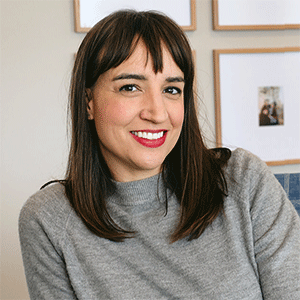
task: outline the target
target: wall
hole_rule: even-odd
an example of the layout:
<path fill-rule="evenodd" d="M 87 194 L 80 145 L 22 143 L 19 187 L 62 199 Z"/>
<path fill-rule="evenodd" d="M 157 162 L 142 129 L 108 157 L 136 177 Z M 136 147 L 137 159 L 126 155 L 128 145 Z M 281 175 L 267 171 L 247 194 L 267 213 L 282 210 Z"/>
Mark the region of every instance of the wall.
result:
<path fill-rule="evenodd" d="M 17 231 L 18 214 L 26 199 L 48 180 L 63 177 L 67 157 L 68 141 L 66 130 L 66 111 L 69 81 L 74 55 L 85 34 L 74 33 L 73 6 L 72 0 L 0 0 L 1 24 L 1 108 L 1 182 L 1 294 L 0 299 L 29 299 L 25 283 Z M 197 61 L 198 90 L 202 100 L 200 107 L 201 122 L 209 144 L 213 146 L 214 134 L 213 69 L 212 49 L 235 48 L 300 46 L 300 30 L 277 31 L 221 32 L 212 31 L 211 13 L 211 0 L 197 0 L 197 31 L 187 33 L 193 47 L 196 51 Z M 300 165 L 272 167 L 273 172 L 300 172 Z M 209 121 L 203 121 L 202 116 L 207 116 Z"/>

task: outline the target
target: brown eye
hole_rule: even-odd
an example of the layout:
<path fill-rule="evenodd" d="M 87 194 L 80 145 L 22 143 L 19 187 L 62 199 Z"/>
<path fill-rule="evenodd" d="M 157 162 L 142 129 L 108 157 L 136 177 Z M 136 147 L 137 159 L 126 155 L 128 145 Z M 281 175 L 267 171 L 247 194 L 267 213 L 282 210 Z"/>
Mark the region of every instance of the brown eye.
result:
<path fill-rule="evenodd" d="M 169 87 L 165 89 L 164 92 L 165 93 L 167 93 L 173 95 L 181 95 L 182 92 L 181 89 L 180 89 L 176 87 Z"/>
<path fill-rule="evenodd" d="M 122 91 L 129 92 L 133 92 L 138 91 L 138 89 L 135 85 L 131 84 L 126 85 L 123 86 L 119 89 L 120 93 Z"/>

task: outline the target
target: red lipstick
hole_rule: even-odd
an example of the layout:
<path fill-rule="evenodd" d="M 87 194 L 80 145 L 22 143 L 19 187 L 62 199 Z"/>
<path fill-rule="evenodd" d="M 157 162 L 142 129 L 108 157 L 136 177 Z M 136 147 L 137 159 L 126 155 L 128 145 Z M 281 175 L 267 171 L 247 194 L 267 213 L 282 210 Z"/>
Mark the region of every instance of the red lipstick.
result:
<path fill-rule="evenodd" d="M 130 132 L 133 138 L 142 145 L 149 148 L 156 148 L 162 146 L 166 140 L 167 132 L 166 130 L 140 130 L 135 132 L 143 132 L 155 134 L 153 133 L 159 133 L 163 131 L 163 136 L 159 138 L 150 140 L 150 139 L 145 138 L 141 137 L 135 135 L 134 132 Z"/>

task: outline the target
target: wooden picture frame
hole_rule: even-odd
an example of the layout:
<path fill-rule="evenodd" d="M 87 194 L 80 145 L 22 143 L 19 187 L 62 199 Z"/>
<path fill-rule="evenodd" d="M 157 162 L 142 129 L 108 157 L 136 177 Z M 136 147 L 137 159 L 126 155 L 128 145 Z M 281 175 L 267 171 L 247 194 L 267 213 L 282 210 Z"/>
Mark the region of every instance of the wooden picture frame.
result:
<path fill-rule="evenodd" d="M 272 30 L 295 29 L 300 29 L 300 0 L 271 0 L 267 1 L 261 0 L 212 0 L 213 22 L 213 30 Z"/>
<path fill-rule="evenodd" d="M 300 163 L 300 53 L 300 47 L 281 48 L 239 49 L 213 50 L 214 65 L 215 110 L 216 142 L 217 147 L 224 146 L 230 148 L 240 147 L 250 151 L 258 156 L 269 165 L 275 165 L 296 164 Z M 271 122 L 273 117 L 271 110 L 277 112 L 277 124 Z M 268 119 L 268 123 L 264 123 L 266 119 Z"/>
<path fill-rule="evenodd" d="M 96 23 L 107 15 L 116 10 L 121 9 L 151 10 L 155 10 L 163 12 L 179 24 L 184 31 L 191 31 L 196 30 L 196 0 L 155 0 L 151 1 L 145 0 L 112 0 L 74 0 L 75 31 L 83 33 L 89 31 Z"/>

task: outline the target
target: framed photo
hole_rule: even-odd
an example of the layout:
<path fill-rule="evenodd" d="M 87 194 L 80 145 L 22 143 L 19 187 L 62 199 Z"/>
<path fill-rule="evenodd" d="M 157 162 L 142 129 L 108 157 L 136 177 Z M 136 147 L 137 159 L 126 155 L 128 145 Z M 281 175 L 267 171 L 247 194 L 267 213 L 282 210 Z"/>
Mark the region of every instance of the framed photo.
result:
<path fill-rule="evenodd" d="M 153 1 L 145 0 L 87 0 L 74 0 L 75 24 L 75 32 L 87 32 L 100 20 L 114 11 L 122 9 L 134 9 L 139 11 L 148 10 L 154 10 L 159 11 L 169 16 L 181 26 L 183 30 L 189 31 L 196 30 L 196 0 L 151 0 Z"/>
<path fill-rule="evenodd" d="M 213 26 L 214 30 L 269 30 L 292 29 L 300 28 L 300 0 L 218 0 L 212 0 L 213 12 Z"/>
<path fill-rule="evenodd" d="M 241 147 L 252 152 L 271 165 L 296 164 L 300 163 L 300 46 L 291 48 L 236 49 L 214 50 L 215 108 L 216 132 L 216 141 L 217 147 L 222 146 L 233 148 Z"/>

